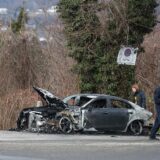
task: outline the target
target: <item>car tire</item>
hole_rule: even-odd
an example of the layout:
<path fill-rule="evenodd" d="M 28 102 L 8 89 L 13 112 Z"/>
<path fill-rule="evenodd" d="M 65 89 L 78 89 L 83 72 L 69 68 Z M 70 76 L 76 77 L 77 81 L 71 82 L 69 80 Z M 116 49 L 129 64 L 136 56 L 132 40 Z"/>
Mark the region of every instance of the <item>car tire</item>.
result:
<path fill-rule="evenodd" d="M 132 135 L 141 135 L 143 131 L 143 125 L 141 121 L 134 121 L 130 124 L 129 129 Z"/>
<path fill-rule="evenodd" d="M 22 118 L 18 118 L 17 123 L 17 129 L 20 130 L 24 130 L 28 129 L 28 120 L 24 117 L 20 117 Z"/>
<path fill-rule="evenodd" d="M 59 128 L 62 133 L 68 134 L 72 132 L 73 130 L 73 126 L 71 121 L 70 118 L 69 118 L 65 116 L 66 117 L 61 117 L 61 119 L 59 121 Z"/>

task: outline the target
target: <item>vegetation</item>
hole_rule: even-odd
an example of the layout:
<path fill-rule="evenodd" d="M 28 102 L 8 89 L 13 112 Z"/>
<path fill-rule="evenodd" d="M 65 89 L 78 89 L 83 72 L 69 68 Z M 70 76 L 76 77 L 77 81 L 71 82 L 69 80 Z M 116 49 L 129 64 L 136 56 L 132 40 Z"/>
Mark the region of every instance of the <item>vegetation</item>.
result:
<path fill-rule="evenodd" d="M 63 35 L 63 27 L 58 20 L 54 21 L 54 25 L 49 26 L 45 26 L 44 29 L 46 28 L 45 32 L 48 36 L 47 39 L 52 38 L 44 44 L 40 43 L 35 32 L 22 27 L 18 32 L 13 32 L 13 28 L 8 28 L 8 30 L 4 32 L 0 31 L 0 87 L 0 129 L 7 129 L 16 127 L 16 122 L 18 115 L 23 108 L 28 107 L 35 106 L 37 101 L 39 98 L 33 90 L 32 86 L 36 86 L 47 89 L 57 96 L 62 97 L 78 92 L 78 78 L 70 71 L 74 63 L 73 59 L 67 56 L 67 50 L 65 46 L 65 39 Z"/>
<path fill-rule="evenodd" d="M 14 33 L 18 33 L 23 30 L 24 30 L 26 22 L 28 21 L 28 17 L 26 12 L 24 8 L 22 6 L 19 13 L 19 14 L 16 20 L 12 20 L 11 26 L 12 30 Z"/>
<path fill-rule="evenodd" d="M 123 97 L 128 97 L 130 92 L 130 88 L 131 84 L 135 81 L 135 67 L 130 66 L 118 65 L 116 62 L 117 56 L 121 45 L 129 45 L 139 47 L 143 41 L 144 35 L 152 31 L 155 24 L 155 14 L 156 0 L 115 0 L 109 1 L 105 0 L 101 1 L 95 0 L 60 0 L 59 7 L 60 15 L 65 25 L 65 32 L 68 42 L 68 47 L 70 51 L 70 56 L 74 58 L 77 62 L 75 70 L 78 74 L 80 78 L 80 87 L 82 92 L 93 92 L 106 93 Z"/>

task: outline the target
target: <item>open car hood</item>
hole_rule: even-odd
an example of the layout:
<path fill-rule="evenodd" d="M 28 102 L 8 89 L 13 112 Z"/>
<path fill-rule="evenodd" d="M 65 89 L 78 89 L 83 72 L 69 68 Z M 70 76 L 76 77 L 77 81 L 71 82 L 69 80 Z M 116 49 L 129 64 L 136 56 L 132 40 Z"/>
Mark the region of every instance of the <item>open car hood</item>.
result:
<path fill-rule="evenodd" d="M 59 98 L 53 95 L 53 94 L 46 90 L 41 88 L 35 87 L 33 87 L 36 92 L 43 98 L 48 105 L 52 105 L 58 107 L 59 106 L 64 108 L 65 109 L 67 107 L 65 103 Z"/>

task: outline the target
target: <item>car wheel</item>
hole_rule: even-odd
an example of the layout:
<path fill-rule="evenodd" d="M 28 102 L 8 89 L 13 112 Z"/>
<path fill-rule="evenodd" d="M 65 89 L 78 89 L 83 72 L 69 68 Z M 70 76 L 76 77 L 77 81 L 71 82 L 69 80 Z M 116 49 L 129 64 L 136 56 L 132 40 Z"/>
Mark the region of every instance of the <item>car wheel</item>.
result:
<path fill-rule="evenodd" d="M 59 121 L 59 126 L 60 130 L 64 133 L 67 133 L 68 134 L 72 132 L 73 128 L 73 126 L 71 120 L 67 117 L 62 117 Z"/>
<path fill-rule="evenodd" d="M 21 130 L 25 130 L 28 129 L 27 120 L 25 117 L 21 117 L 23 118 L 19 118 L 17 121 L 17 129 Z"/>
<path fill-rule="evenodd" d="M 130 128 L 131 133 L 134 135 L 141 135 L 143 131 L 143 127 L 142 122 L 138 121 L 133 121 L 130 125 L 129 130 Z"/>

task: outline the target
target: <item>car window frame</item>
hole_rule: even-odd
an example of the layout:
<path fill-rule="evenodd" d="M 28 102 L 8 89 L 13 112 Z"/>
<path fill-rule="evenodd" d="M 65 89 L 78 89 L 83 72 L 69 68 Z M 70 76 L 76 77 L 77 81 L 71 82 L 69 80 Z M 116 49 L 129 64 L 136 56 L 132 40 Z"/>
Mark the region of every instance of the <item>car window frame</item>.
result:
<path fill-rule="evenodd" d="M 97 109 L 95 110 L 100 109 L 108 108 L 108 98 L 104 97 L 98 97 L 95 99 L 93 99 L 90 101 L 89 102 L 85 107 L 86 110 L 86 108 L 89 109 Z M 90 108 L 90 104 L 96 102 L 94 101 L 98 101 L 99 100 L 106 100 L 106 104 L 105 107 L 101 108 L 94 108 L 92 105 Z"/>
<path fill-rule="evenodd" d="M 82 106 L 86 106 L 87 103 L 88 105 L 88 102 L 89 102 L 94 99 L 96 98 L 94 98 L 95 96 L 90 95 L 92 96 L 85 95 L 81 94 L 83 95 L 74 95 L 67 97 L 63 99 L 63 102 L 69 106 L 74 107 L 72 106 L 76 106 L 80 108 L 85 108 Z M 74 101 L 78 101 L 78 104 L 74 105 L 69 105 L 68 102 L 73 98 L 76 100 Z M 79 105 L 81 98 L 88 98 L 89 100 L 89 101 L 85 103 L 80 105 Z"/>
<path fill-rule="evenodd" d="M 68 103 L 71 99 L 75 98 L 74 99 L 78 98 L 76 97 L 80 98 L 76 95 L 72 95 L 74 96 L 67 97 L 67 100 L 66 98 L 65 103 L 63 99 L 63 101 L 66 105 L 67 103 L 67 105 L 72 107 L 73 106 L 75 105 L 69 105 Z"/>
<path fill-rule="evenodd" d="M 127 101 L 123 99 L 116 98 L 110 97 L 108 101 L 109 102 L 109 106 L 108 104 L 109 108 L 120 109 L 125 109 L 129 110 L 133 109 L 134 111 L 134 107 Z M 112 100 L 119 101 L 125 103 L 131 107 L 132 108 L 116 108 L 112 107 L 111 99 Z"/>

